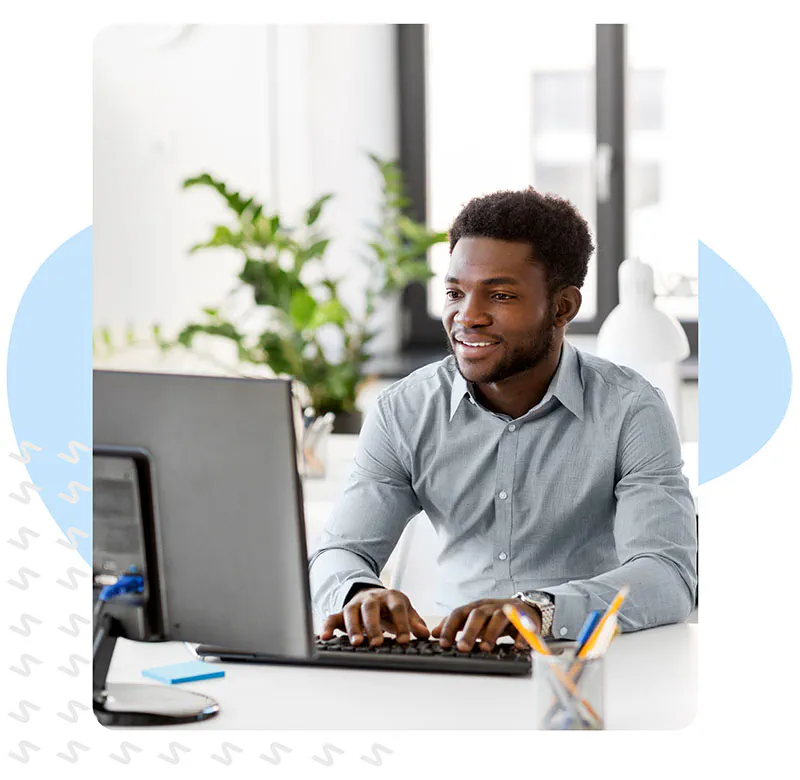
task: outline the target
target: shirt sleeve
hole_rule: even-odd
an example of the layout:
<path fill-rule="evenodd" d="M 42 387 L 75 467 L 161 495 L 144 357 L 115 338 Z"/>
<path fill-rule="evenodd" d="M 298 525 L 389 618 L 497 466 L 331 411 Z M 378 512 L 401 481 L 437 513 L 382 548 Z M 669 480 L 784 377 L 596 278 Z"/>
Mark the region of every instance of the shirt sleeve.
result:
<path fill-rule="evenodd" d="M 410 471 L 403 461 L 400 441 L 392 414 L 388 412 L 386 396 L 382 393 L 365 417 L 358 441 L 353 468 L 343 493 L 336 505 L 309 561 L 309 577 L 314 610 L 321 619 L 341 610 L 351 588 L 358 583 L 381 585 L 380 573 L 409 521 L 422 510 L 412 486 Z"/>
<path fill-rule="evenodd" d="M 606 610 L 619 588 L 627 584 L 631 588 L 617 616 L 622 631 L 634 631 L 658 625 L 684 621 L 695 607 L 697 583 L 697 532 L 696 513 L 688 481 L 684 474 L 679 439 L 673 417 L 660 391 L 648 384 L 639 394 L 629 410 L 622 428 L 617 457 L 616 508 L 614 530 L 619 567 L 590 579 L 578 580 L 542 589 L 554 596 L 555 608 L 552 630 L 554 638 L 575 639 L 589 610 Z"/>

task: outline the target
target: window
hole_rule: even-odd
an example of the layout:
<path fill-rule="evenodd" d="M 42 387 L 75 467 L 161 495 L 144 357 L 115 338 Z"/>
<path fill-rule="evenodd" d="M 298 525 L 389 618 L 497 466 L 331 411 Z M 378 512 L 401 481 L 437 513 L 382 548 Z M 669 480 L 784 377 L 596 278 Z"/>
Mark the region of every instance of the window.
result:
<path fill-rule="evenodd" d="M 415 214 L 436 229 L 445 230 L 466 200 L 497 189 L 533 187 L 569 198 L 589 221 L 597 247 L 583 291 L 584 304 L 570 331 L 594 334 L 617 301 L 617 268 L 622 259 L 635 254 L 655 266 L 658 304 L 689 322 L 688 331 L 696 353 L 696 253 L 675 252 L 663 230 L 674 188 L 668 169 L 669 62 L 657 29 L 634 29 L 632 54 L 627 62 L 625 25 L 552 25 L 515 29 L 509 25 L 443 26 L 399 25 L 401 136 L 401 161 L 409 181 Z M 432 249 L 430 261 L 436 276 L 425 289 L 417 285 L 403 296 L 406 315 L 404 342 L 410 348 L 443 345 L 444 338 L 439 320 L 444 298 L 443 277 L 449 258 L 446 244 Z"/>

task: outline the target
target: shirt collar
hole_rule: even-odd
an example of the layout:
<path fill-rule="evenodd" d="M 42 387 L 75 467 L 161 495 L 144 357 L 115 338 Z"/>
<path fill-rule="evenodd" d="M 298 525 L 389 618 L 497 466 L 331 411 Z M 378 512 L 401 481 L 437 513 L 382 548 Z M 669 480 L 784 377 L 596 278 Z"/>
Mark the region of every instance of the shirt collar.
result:
<path fill-rule="evenodd" d="M 565 339 L 563 345 L 558 367 L 539 406 L 544 405 L 553 395 L 570 411 L 580 420 L 583 420 L 584 412 L 583 384 L 576 349 Z M 475 403 L 471 388 L 456 367 L 451 391 L 450 404 L 450 417 L 451 421 L 465 396 L 469 398 L 471 403 Z"/>

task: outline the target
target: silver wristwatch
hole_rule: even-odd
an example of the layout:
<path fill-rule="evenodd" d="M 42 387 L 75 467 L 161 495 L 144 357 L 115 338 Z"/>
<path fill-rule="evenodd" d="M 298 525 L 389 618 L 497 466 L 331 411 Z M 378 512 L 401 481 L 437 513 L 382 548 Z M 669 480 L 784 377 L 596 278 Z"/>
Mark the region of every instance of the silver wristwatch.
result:
<path fill-rule="evenodd" d="M 525 603 L 535 607 L 539 610 L 541 617 L 541 637 L 547 637 L 552 636 L 552 626 L 555 608 L 554 602 L 551 596 L 547 593 L 540 591 L 533 591 L 529 592 L 519 592 L 514 594 L 513 598 L 521 600 Z"/>

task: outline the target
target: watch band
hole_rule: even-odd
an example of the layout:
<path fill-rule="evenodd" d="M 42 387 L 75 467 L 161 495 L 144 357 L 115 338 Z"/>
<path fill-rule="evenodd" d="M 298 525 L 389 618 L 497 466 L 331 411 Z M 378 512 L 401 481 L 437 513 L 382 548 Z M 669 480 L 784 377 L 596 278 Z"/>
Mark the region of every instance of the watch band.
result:
<path fill-rule="evenodd" d="M 552 625 L 554 616 L 555 606 L 552 597 L 547 593 L 540 591 L 533 591 L 531 592 L 519 592 L 514 594 L 514 598 L 521 600 L 525 603 L 535 607 L 539 610 L 541 617 L 541 637 L 552 637 Z"/>

